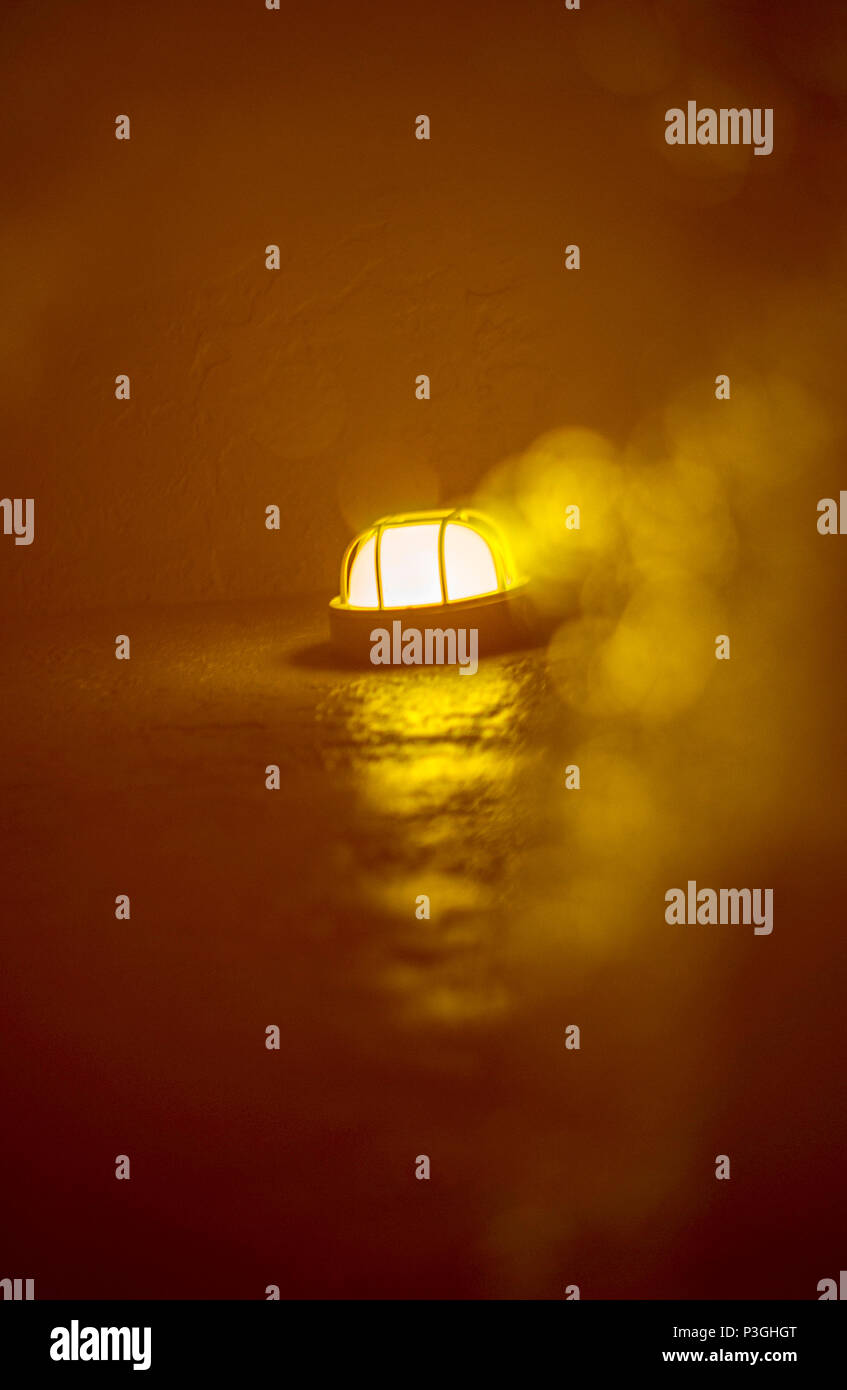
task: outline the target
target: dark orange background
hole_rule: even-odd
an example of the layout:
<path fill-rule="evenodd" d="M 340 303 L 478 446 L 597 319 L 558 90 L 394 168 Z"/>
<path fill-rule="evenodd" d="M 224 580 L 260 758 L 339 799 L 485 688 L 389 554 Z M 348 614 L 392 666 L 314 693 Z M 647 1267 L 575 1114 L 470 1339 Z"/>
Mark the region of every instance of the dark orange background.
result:
<path fill-rule="evenodd" d="M 5 703 L 0 742 L 4 829 L 4 1211 L 0 1276 L 36 1277 L 36 1297 L 261 1297 L 270 1282 L 286 1297 L 558 1297 L 573 1282 L 590 1298 L 809 1298 L 845 1264 L 842 842 L 845 539 L 816 534 L 816 501 L 847 486 L 843 447 L 845 23 L 839 6 L 563 3 L 291 6 L 276 14 L 253 3 L 9 4 L 3 12 L 2 495 L 36 498 L 36 542 L 28 549 L 0 536 Z M 443 672 L 356 674 L 337 670 L 320 646 L 343 547 L 356 529 L 388 511 L 476 499 L 502 518 L 559 626 L 547 649 L 486 662 L 472 682 Z M 666 926 L 664 891 L 686 883 L 774 887 L 775 933 Z M 663 113 L 686 103 L 774 108 L 774 150 L 668 148 Z M 582 505 L 583 529 L 570 546 L 560 523 L 568 500 Z M 732 662 L 713 662 L 715 633 L 732 634 Z M 132 662 L 114 661 L 115 634 L 132 635 Z M 582 791 L 564 792 L 564 765 L 582 766 Z M 732 1181 L 714 1182 L 715 1154 L 731 1154 Z M 432 894 L 432 923 L 415 921 L 416 894 Z M 582 1052 L 562 1049 L 569 1022 L 583 1027 Z M 413 1180 L 416 1154 L 432 1156 L 431 1183 Z M 132 1156 L 132 1182 L 114 1181 L 117 1153 Z M 282 792 L 264 791 L 266 764 L 281 765 Z M 113 919 L 119 892 L 132 895 L 131 923 Z M 132 376 L 132 401 L 114 400 L 117 373 Z M 280 1053 L 262 1047 L 267 1023 L 282 1027 Z M 563 270 L 564 245 L 577 242 L 583 267 Z M 432 376 L 432 401 L 414 399 L 417 374 Z M 719 372 L 732 376 L 732 400 L 714 401 Z M 268 503 L 283 508 L 281 532 L 263 527 Z M 264 269 L 266 244 L 281 245 L 281 271 Z M 413 139 L 419 112 L 432 119 L 431 141 Z M 132 119 L 131 141 L 113 139 L 121 113 Z"/>

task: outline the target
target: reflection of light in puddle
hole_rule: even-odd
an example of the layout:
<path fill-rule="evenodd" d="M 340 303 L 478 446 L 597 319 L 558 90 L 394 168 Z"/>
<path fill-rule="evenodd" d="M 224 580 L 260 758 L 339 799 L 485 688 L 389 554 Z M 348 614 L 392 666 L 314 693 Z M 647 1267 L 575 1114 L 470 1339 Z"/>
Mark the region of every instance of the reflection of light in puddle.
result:
<path fill-rule="evenodd" d="M 457 680 L 455 672 L 432 670 L 419 675 L 385 673 L 376 678 L 345 687 L 319 715 L 324 725 L 323 749 L 333 772 L 349 774 L 364 812 L 399 820 L 394 835 L 386 835 L 386 849 L 394 849 L 404 834 L 418 835 L 421 818 L 443 815 L 461 822 L 471 813 L 476 820 L 487 803 L 504 803 L 522 755 L 521 741 L 531 697 L 532 670 L 526 666 L 488 665 L 467 681 Z"/>
<path fill-rule="evenodd" d="M 334 708 L 322 711 L 322 716 L 342 724 L 345 744 L 352 750 L 385 750 L 393 744 L 412 745 L 420 739 L 431 744 L 440 740 L 487 740 L 512 737 L 516 720 L 521 719 L 532 673 L 525 660 L 510 663 L 488 660 L 471 679 L 459 680 L 453 668 L 435 668 L 423 671 L 381 671 L 343 687 L 336 693 Z"/>
<path fill-rule="evenodd" d="M 320 712 L 323 754 L 350 803 L 344 831 L 354 855 L 356 897 L 378 921 L 391 923 L 391 935 L 378 937 L 379 959 L 375 964 L 382 985 L 400 1001 L 407 1015 L 433 1022 L 485 1017 L 505 1007 L 506 991 L 492 962 L 497 946 L 497 886 L 514 846 L 521 776 L 531 755 L 526 745 L 527 722 L 533 708 L 537 677 L 532 658 L 484 662 L 473 679 L 459 680 L 455 671 L 387 672 L 345 685 Z M 424 893 L 431 899 L 431 918 L 415 917 L 416 898 Z"/>

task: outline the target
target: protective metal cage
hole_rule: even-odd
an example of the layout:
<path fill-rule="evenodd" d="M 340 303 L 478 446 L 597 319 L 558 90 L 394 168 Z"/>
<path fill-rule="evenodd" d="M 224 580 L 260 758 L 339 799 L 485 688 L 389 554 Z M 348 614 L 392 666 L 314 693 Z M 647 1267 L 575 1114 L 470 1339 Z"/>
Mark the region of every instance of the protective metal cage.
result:
<path fill-rule="evenodd" d="M 520 585 L 506 542 L 495 525 L 481 513 L 463 508 L 409 513 L 384 517 L 355 537 L 346 550 L 341 564 L 340 593 L 333 606 L 358 611 L 395 610 L 445 605 L 506 594 Z"/>

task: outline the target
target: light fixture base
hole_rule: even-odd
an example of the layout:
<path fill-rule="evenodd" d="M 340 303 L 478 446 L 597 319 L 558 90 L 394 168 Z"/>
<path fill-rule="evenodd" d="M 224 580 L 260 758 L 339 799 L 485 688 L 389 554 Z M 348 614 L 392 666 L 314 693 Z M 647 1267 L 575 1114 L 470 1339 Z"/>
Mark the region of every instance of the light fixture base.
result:
<path fill-rule="evenodd" d="M 535 631 L 535 612 L 526 592 L 527 583 L 520 583 L 505 591 L 439 605 L 419 605 L 401 608 L 354 608 L 344 603 L 339 595 L 329 604 L 330 632 L 333 645 L 353 658 L 369 661 L 372 641 L 371 633 L 379 629 L 392 631 L 392 623 L 399 622 L 404 630 L 449 629 L 477 629 L 480 655 L 510 650 L 532 644 L 537 639 Z"/>

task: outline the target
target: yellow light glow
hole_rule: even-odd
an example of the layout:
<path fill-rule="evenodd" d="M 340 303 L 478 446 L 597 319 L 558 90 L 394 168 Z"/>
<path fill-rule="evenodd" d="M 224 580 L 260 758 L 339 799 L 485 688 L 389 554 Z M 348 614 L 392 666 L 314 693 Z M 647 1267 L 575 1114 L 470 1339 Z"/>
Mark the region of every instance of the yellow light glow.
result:
<path fill-rule="evenodd" d="M 445 526 L 444 537 L 444 563 L 446 594 L 448 600 L 454 601 L 496 592 L 498 588 L 496 567 L 490 548 L 483 537 L 466 525 L 450 523 Z"/>
<path fill-rule="evenodd" d="M 376 536 L 372 535 L 358 551 L 354 559 L 350 572 L 348 589 L 350 605 L 360 608 L 378 608 L 379 602 L 376 575 L 375 553 L 376 549 Z"/>
<path fill-rule="evenodd" d="M 381 533 L 379 555 L 383 608 L 438 604 L 443 602 L 438 551 L 440 525 L 436 523 L 386 527 Z"/>
<path fill-rule="evenodd" d="M 505 537 L 494 523 L 481 512 L 459 508 L 397 514 L 380 518 L 348 544 L 341 565 L 340 594 L 329 603 L 334 636 L 342 645 L 359 642 L 355 620 L 340 619 L 340 614 L 361 612 L 365 624 L 374 610 L 397 613 L 407 609 L 466 607 L 478 603 L 485 610 L 490 639 L 499 623 L 502 636 L 511 632 L 511 625 L 520 618 L 526 581 L 516 569 Z M 511 605 L 507 616 L 504 612 L 507 603 Z"/>

